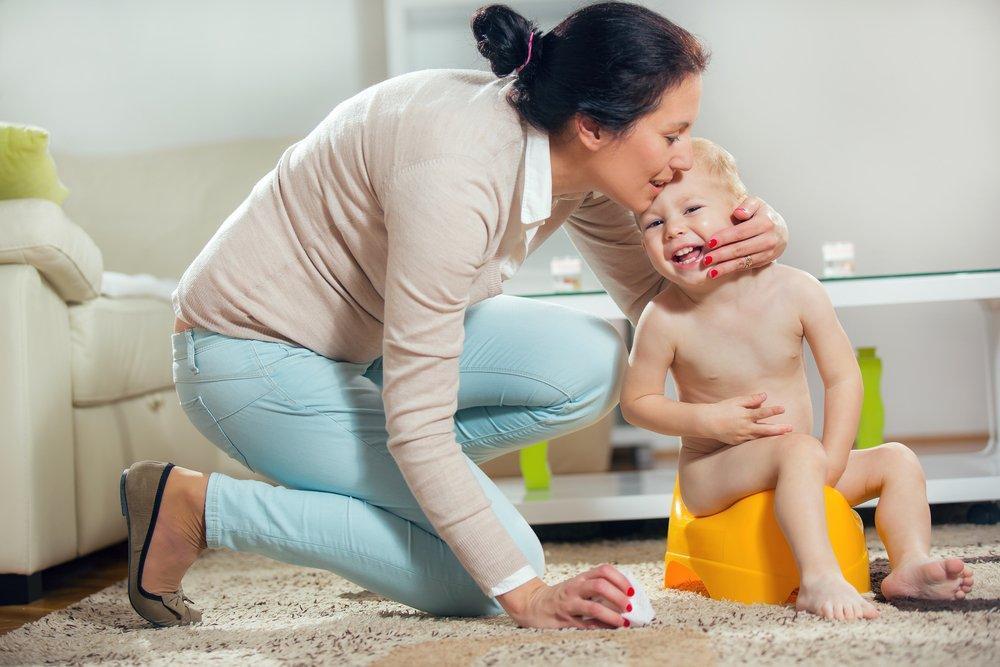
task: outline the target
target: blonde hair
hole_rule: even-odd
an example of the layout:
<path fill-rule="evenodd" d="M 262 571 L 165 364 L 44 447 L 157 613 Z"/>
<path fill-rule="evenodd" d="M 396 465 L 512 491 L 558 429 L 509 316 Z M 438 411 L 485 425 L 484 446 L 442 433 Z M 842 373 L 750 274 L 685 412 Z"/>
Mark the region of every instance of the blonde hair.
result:
<path fill-rule="evenodd" d="M 736 198 L 740 200 L 747 196 L 748 192 L 739 175 L 736 165 L 736 160 L 730 153 L 710 140 L 698 136 L 691 139 L 693 149 L 695 166 L 704 168 L 714 177 Z"/>

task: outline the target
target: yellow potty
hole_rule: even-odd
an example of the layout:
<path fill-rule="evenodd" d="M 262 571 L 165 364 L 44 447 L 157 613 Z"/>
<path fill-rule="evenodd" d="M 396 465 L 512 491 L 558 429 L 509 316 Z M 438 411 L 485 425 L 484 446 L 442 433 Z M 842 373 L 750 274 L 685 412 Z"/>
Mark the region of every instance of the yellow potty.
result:
<path fill-rule="evenodd" d="M 799 584 L 799 575 L 794 558 L 774 515 L 774 491 L 766 491 L 744 498 L 717 514 L 696 518 L 684 506 L 678 484 L 675 480 L 671 515 L 668 528 L 664 583 L 665 588 L 692 587 L 700 582 L 712 598 L 732 600 L 744 603 L 784 604 Z M 861 519 L 841 494 L 831 487 L 825 487 L 826 518 L 833 550 L 845 577 L 860 593 L 870 592 L 869 561 Z"/>

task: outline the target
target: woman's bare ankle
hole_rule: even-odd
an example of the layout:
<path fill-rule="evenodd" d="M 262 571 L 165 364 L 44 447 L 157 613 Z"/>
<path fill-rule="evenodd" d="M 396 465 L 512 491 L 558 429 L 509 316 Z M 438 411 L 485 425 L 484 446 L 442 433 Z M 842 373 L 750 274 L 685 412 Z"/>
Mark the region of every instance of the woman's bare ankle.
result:
<path fill-rule="evenodd" d="M 208 477 L 199 472 L 175 467 L 168 478 L 143 568 L 142 587 L 152 594 L 161 594 L 177 590 L 186 571 L 206 547 L 204 513 L 205 501 Z"/>
<path fill-rule="evenodd" d="M 197 544 L 199 551 L 207 548 L 205 532 L 205 507 L 209 475 L 188 469 L 175 467 L 168 481 L 168 486 L 172 481 L 177 483 L 178 498 L 182 500 L 178 507 L 184 515 L 184 523 L 188 526 L 187 534 L 193 544 Z"/>

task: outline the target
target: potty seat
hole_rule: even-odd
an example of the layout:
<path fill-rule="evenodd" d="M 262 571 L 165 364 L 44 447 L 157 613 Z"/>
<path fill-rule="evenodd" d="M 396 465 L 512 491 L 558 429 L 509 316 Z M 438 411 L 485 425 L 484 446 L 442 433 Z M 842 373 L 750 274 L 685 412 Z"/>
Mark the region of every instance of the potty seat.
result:
<path fill-rule="evenodd" d="M 705 589 L 710 597 L 746 603 L 784 604 L 799 585 L 799 573 L 792 552 L 774 516 L 774 490 L 757 493 L 742 499 L 717 514 L 701 517 L 692 516 L 682 501 L 679 482 L 675 480 L 666 547 L 664 588 Z M 828 486 L 824 488 L 827 525 L 834 553 L 846 580 L 863 594 L 871 591 L 868 553 L 861 519 L 839 492 Z"/>

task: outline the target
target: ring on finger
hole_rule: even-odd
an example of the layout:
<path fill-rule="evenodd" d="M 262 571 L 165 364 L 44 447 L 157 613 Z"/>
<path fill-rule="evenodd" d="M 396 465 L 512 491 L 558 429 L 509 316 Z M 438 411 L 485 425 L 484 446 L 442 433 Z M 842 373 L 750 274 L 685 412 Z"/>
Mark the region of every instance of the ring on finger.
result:
<path fill-rule="evenodd" d="M 746 270 L 752 266 L 753 262 L 752 256 L 748 256 L 744 257 L 742 261 L 742 269 Z"/>

